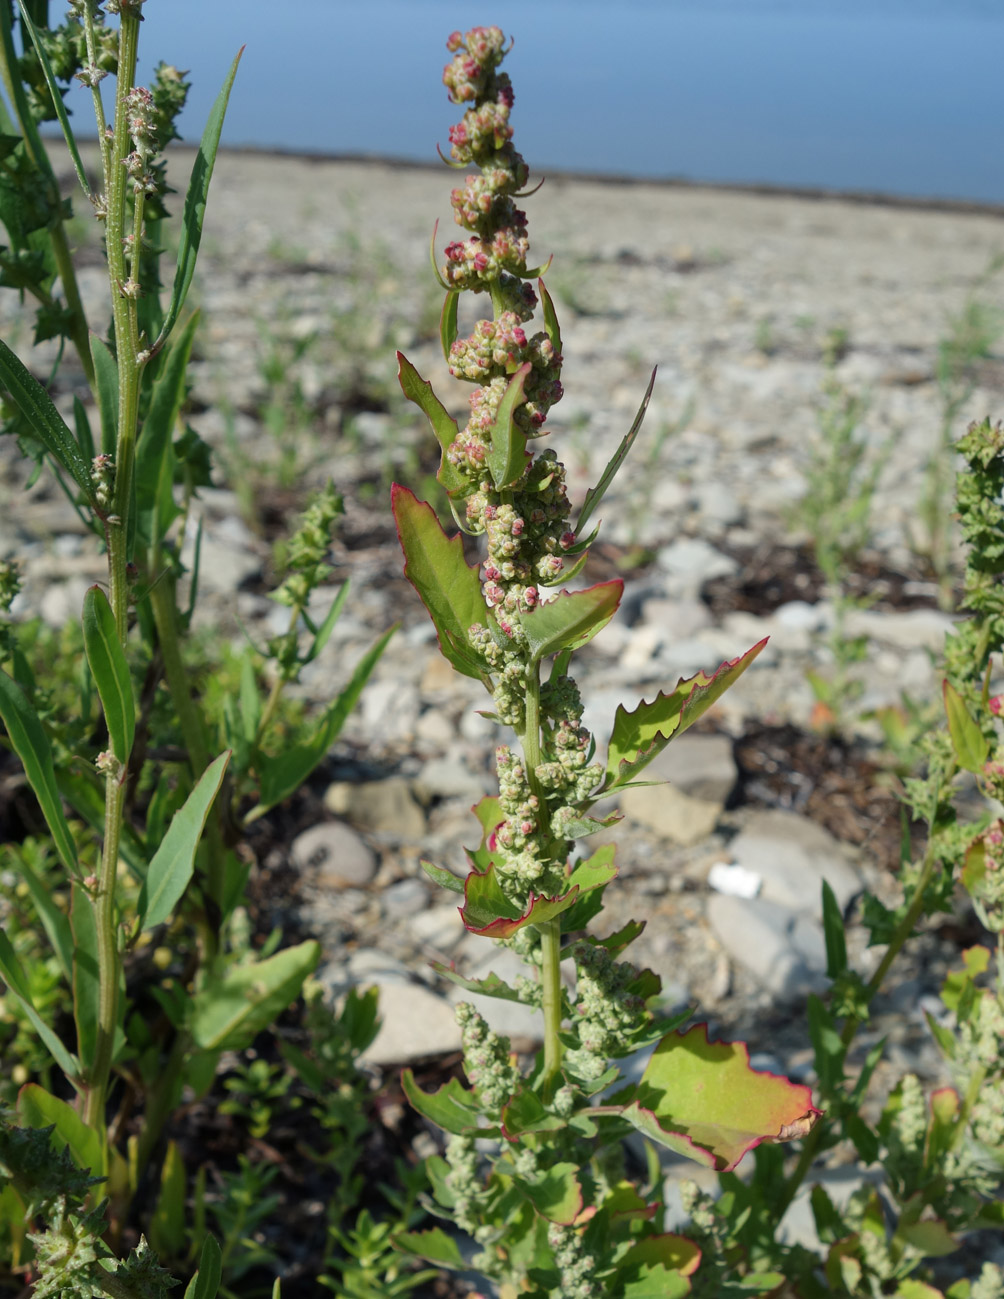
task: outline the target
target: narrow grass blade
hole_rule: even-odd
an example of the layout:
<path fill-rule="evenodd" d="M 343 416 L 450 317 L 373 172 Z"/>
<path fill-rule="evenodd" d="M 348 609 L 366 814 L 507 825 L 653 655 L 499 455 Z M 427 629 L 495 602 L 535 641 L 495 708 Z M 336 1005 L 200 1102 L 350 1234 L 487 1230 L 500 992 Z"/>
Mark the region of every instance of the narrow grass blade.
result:
<path fill-rule="evenodd" d="M 19 685 L 5 673 L 0 670 L 0 713 L 12 745 L 23 765 L 28 780 L 37 798 L 61 860 L 71 875 L 77 875 L 77 856 L 75 844 L 64 816 L 48 739 L 34 710 Z"/>
<path fill-rule="evenodd" d="M 822 886 L 822 911 L 827 963 L 827 976 L 833 980 L 840 976 L 847 968 L 847 957 L 843 917 L 834 892 L 830 884 L 824 879 Z"/>
<path fill-rule="evenodd" d="M 99 993 L 98 938 L 93 906 L 82 884 L 73 882 L 70 920 L 74 943 L 72 984 L 78 1053 L 85 1076 L 89 1074 L 95 1060 L 99 1021 Z"/>
<path fill-rule="evenodd" d="M 235 58 L 209 115 L 193 167 L 185 200 L 174 284 L 165 320 L 153 350 L 159 350 L 170 334 L 184 305 L 193 278 L 199 250 L 208 194 L 229 97 L 243 50 L 243 46 Z"/>
<path fill-rule="evenodd" d="M 0 341 L 0 381 L 31 426 L 33 433 L 53 457 L 74 479 L 89 501 L 93 502 L 93 488 L 90 475 L 90 466 L 84 457 L 72 432 L 58 412 L 46 390 L 4 342 Z"/>
<path fill-rule="evenodd" d="M 34 23 L 23 0 L 18 0 L 23 24 L 29 33 L 51 96 L 53 103 L 80 186 L 90 201 L 92 196 L 84 168 L 66 110 L 45 49 Z"/>
<path fill-rule="evenodd" d="M 103 454 L 113 454 L 116 445 L 118 404 L 118 374 L 116 361 L 109 347 L 96 334 L 90 334 L 90 349 L 95 375 L 96 391 L 101 421 L 101 445 Z"/>
<path fill-rule="evenodd" d="M 220 787 L 231 752 L 227 750 L 211 763 L 193 789 L 185 803 L 175 815 L 151 862 L 148 873 L 141 890 L 137 909 L 140 930 L 148 929 L 165 921 L 184 892 L 193 872 L 195 854 L 210 809 Z"/>
<path fill-rule="evenodd" d="M 42 1041 L 68 1080 L 76 1085 L 79 1080 L 80 1069 L 78 1061 L 69 1052 L 53 1031 L 40 1016 L 34 1006 L 26 976 L 14 949 L 5 932 L 0 929 L 0 975 L 10 992 L 19 1002 Z"/>
<path fill-rule="evenodd" d="M 89 418 L 85 407 L 79 397 L 74 395 L 74 423 L 77 441 L 82 453 L 87 461 L 93 460 L 95 452 Z"/>
<path fill-rule="evenodd" d="M 15 871 L 23 880 L 29 892 L 37 914 L 57 956 L 63 973 L 68 982 L 72 979 L 72 961 L 73 939 L 69 921 L 65 913 L 56 906 L 51 893 L 26 859 L 22 849 L 11 844 L 9 850 Z"/>
<path fill-rule="evenodd" d="M 222 1269 L 222 1257 L 219 1245 L 212 1235 L 206 1234 L 200 1257 L 199 1268 L 186 1289 L 184 1299 L 216 1299 L 220 1284 Z"/>
<path fill-rule="evenodd" d="M 135 734 L 135 701 L 129 668 L 117 634 L 115 618 L 108 600 L 101 588 L 95 584 L 85 594 L 82 621 L 85 651 L 102 705 L 112 751 L 123 767 L 128 762 Z"/>

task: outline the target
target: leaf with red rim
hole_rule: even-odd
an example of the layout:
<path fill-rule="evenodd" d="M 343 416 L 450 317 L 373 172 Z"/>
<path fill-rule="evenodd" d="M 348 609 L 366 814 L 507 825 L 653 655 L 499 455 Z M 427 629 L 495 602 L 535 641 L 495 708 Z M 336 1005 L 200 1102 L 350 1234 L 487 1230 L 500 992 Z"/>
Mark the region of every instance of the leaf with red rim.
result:
<path fill-rule="evenodd" d="M 401 545 L 406 558 L 404 573 L 415 588 L 430 614 L 436 629 L 441 651 L 460 673 L 489 684 L 488 664 L 472 649 L 468 639 L 468 629 L 476 623 L 488 626 L 490 618 L 482 593 L 476 566 L 469 566 L 464 558 L 462 537 L 447 538 L 432 507 L 399 484 L 393 484 L 391 492 L 393 512 Z"/>
<path fill-rule="evenodd" d="M 509 937 L 526 924 L 543 924 L 569 909 L 581 893 L 603 887 L 615 877 L 618 869 L 613 865 L 614 845 L 603 845 L 591 858 L 575 867 L 567 879 L 565 891 L 561 895 L 550 898 L 531 894 L 527 907 L 523 912 L 505 896 L 498 884 L 494 862 L 484 874 L 475 871 L 468 877 L 465 889 L 465 907 L 460 911 L 466 927 L 470 932 L 495 938 Z"/>
<path fill-rule="evenodd" d="M 725 662 L 710 676 L 702 671 L 690 678 L 682 678 L 669 694 L 661 693 L 651 702 L 642 701 L 629 713 L 622 704 L 617 709 L 609 745 L 606 777 L 603 785 L 594 797 L 607 793 L 624 785 L 654 759 L 671 740 L 685 731 L 742 675 L 768 642 L 766 637 L 741 656 Z"/>
<path fill-rule="evenodd" d="M 607 625 L 618 607 L 623 589 L 623 582 L 618 578 L 580 591 L 570 592 L 563 589 L 552 599 L 521 615 L 520 619 L 534 663 L 545 656 L 564 650 L 578 650 Z"/>
<path fill-rule="evenodd" d="M 656 1047 L 631 1104 L 615 1107 L 599 1106 L 592 1114 L 617 1113 L 654 1140 L 717 1171 L 731 1171 L 748 1151 L 765 1141 L 776 1142 L 805 1137 L 821 1113 L 811 1105 L 811 1089 L 772 1074 L 751 1070 L 746 1044 L 708 1041 L 706 1024 L 700 1024 L 684 1033 L 668 1033 Z"/>

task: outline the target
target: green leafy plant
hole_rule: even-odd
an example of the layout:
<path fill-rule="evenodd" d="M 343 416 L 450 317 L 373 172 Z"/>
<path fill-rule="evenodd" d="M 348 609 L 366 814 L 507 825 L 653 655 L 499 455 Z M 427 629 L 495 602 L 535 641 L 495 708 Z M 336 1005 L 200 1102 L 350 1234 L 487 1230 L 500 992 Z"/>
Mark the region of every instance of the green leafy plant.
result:
<path fill-rule="evenodd" d="M 4 342 L 0 346 L 4 431 L 64 492 L 107 562 L 107 582 L 87 590 L 78 627 L 78 656 L 66 661 L 35 643 L 35 624 L 3 620 L 0 635 L 0 717 L 48 834 L 4 850 L 19 883 L 0 938 L 0 974 L 6 987 L 1 1030 L 21 1085 L 1 1129 L 8 1149 L 39 1152 L 35 1129 L 68 1179 L 36 1196 L 11 1162 L 0 1195 L 0 1232 L 15 1248 L 9 1268 L 38 1294 L 158 1295 L 172 1282 L 145 1247 L 118 1262 L 114 1247 L 138 1225 L 142 1186 L 161 1181 L 157 1226 L 146 1224 L 177 1266 L 204 1251 L 190 1299 L 212 1299 L 222 1271 L 234 1278 L 255 1264 L 247 1223 L 265 1211 L 263 1171 L 245 1162 L 216 1206 L 222 1254 L 200 1223 L 181 1231 L 187 1177 L 175 1150 L 162 1162 L 163 1140 L 183 1093 L 206 1094 L 224 1052 L 244 1050 L 295 998 L 321 955 L 315 940 L 280 948 L 278 933 L 259 950 L 250 942 L 242 905 L 251 863 L 240 847 L 246 825 L 292 794 L 328 752 L 391 633 L 380 638 L 321 717 L 291 729 L 281 707 L 285 689 L 325 646 L 348 596 L 344 586 L 317 623 L 307 614 L 311 597 L 331 574 L 325 558 L 342 503 L 330 484 L 307 509 L 288 545 L 276 599 L 290 609 L 289 630 L 241 659 L 238 691 L 213 703 L 200 685 L 214 663 L 191 653 L 191 621 L 198 602 L 199 540 L 189 574 L 179 559 L 194 497 L 210 480 L 210 451 L 186 422 L 187 374 L 199 317 L 186 312 L 217 148 L 238 54 L 209 116 L 184 198 L 174 264 L 161 279 L 169 191 L 163 154 L 188 91 L 183 73 L 161 63 L 148 88 L 135 83 L 142 0 L 75 0 L 63 26 L 50 28 L 46 0 L 21 0 L 17 22 L 10 4 L 0 4 L 0 67 L 8 101 L 0 106 L 0 216 L 8 241 L 0 250 L 0 285 L 34 302 L 35 340 L 58 345 L 46 385 Z M 80 185 L 104 231 L 110 323 L 86 318 L 66 235 L 71 205 L 61 198 L 38 124 L 46 117 L 59 119 Z M 63 92 L 74 77 L 91 90 L 99 148 L 99 182 L 92 188 L 63 105 Z M 53 397 L 74 360 L 83 374 L 68 423 Z M 8 564 L 0 575 L 0 604 L 9 611 L 18 576 Z M 116 80 L 108 117 L 101 88 L 108 75 Z M 266 1121 L 260 1097 L 252 1122 Z"/>
<path fill-rule="evenodd" d="M 578 843 L 618 818 L 594 813 L 596 802 L 638 782 L 650 760 L 693 723 L 750 666 L 761 646 L 616 715 L 603 762 L 582 722 L 582 701 L 568 670 L 575 652 L 603 629 L 620 600 L 621 582 L 548 593 L 576 574 L 595 535 L 587 526 L 638 432 L 645 406 L 572 525 L 562 465 L 552 450 L 533 453 L 550 406 L 560 398 L 561 337 L 549 291 L 527 266 L 526 216 L 513 202 L 528 182 L 527 166 L 511 144 L 512 88 L 499 66 L 507 50 L 501 30 L 492 26 L 451 35 L 445 85 L 466 116 L 450 133 L 453 165 L 481 168 L 453 191 L 454 216 L 469 236 L 445 247 L 442 345 L 453 377 L 475 383 L 469 423 L 462 431 L 409 360 L 399 357 L 401 388 L 427 415 L 442 452 L 439 476 L 460 529 L 486 539 L 480 574 L 427 506 L 402 485 L 393 488 L 392 503 L 409 577 L 432 617 L 441 651 L 458 672 L 482 681 L 493 697 L 493 717 L 518 738 L 496 749 L 499 792 L 474 808 L 481 832 L 463 880 L 443 866 L 425 862 L 428 876 L 457 895 L 467 931 L 505 943 L 524 959 L 529 972 L 510 983 L 436 964 L 441 975 L 473 993 L 527 1004 L 542 1014 L 542 1049 L 525 1065 L 471 1004 L 458 1006 L 466 1078 L 426 1093 L 407 1070 L 403 1086 L 414 1107 L 447 1132 L 446 1155 L 428 1161 L 436 1211 L 449 1226 L 401 1235 L 398 1246 L 451 1268 L 465 1265 L 457 1229 L 475 1241 L 474 1263 L 506 1299 L 602 1295 L 630 1299 L 659 1295 L 840 1294 L 935 1299 L 925 1262 L 955 1249 L 958 1227 L 1000 1224 L 1001 986 L 976 989 L 991 955 L 979 948 L 945 988 L 957 1025 L 938 1034 L 964 1081 L 959 1091 L 935 1093 L 928 1111 L 916 1079 L 903 1078 L 874 1124 L 862 1117 L 862 1102 L 885 1044 L 878 1043 L 859 1070 L 847 1069 L 847 1052 L 893 962 L 924 916 L 950 906 L 956 864 L 993 932 L 1001 931 L 1000 822 L 962 826 L 954 815 L 954 775 L 969 770 L 999 797 L 1004 756 L 990 757 L 1001 697 L 988 695 L 989 654 L 1004 643 L 999 577 L 1004 550 L 1001 428 L 973 430 L 960 449 L 982 469 L 959 482 L 960 509 L 975 549 L 967 600 L 975 615 L 949 643 L 945 735 L 933 736 L 929 775 L 910 788 L 910 805 L 929 825 L 928 847 L 918 863 L 904 852 L 902 903 L 894 909 L 866 896 L 863 922 L 886 953 L 869 979 L 850 964 L 843 916 L 828 886 L 822 900 L 831 994 L 809 999 L 806 1031 L 815 1049 L 818 1103 L 808 1088 L 751 1069 L 745 1044 L 710 1041 L 705 1024 L 684 1028 L 691 1011 L 667 1019 L 659 1014 L 659 978 L 620 958 L 644 926 L 634 921 L 605 933 L 602 897 L 617 875 L 612 844 L 587 855 Z M 829 449 L 839 447 L 845 464 L 823 466 L 830 507 L 820 537 L 821 565 L 835 583 L 846 570 L 845 528 L 861 542 L 877 470 L 855 435 L 858 408 L 832 386 Z M 778 1226 L 820 1156 L 841 1144 L 865 1164 L 881 1164 L 884 1200 L 869 1183 L 841 1209 L 817 1186 L 811 1196 L 820 1250 L 786 1242 Z M 683 1185 L 684 1225 L 670 1233 L 662 1213 L 658 1146 L 718 1173 L 720 1197 Z M 457 303 L 463 291 L 482 293 L 492 310 L 468 338 L 458 338 Z M 989 1264 L 975 1283 L 960 1280 L 947 1293 L 954 1299 L 988 1299 L 1003 1292 L 1000 1271 Z M 641 1135 L 649 1159 L 642 1172 L 625 1151 L 625 1139 Z M 622 1062 L 638 1052 L 648 1056 L 629 1076 Z M 539 300 L 544 329 L 527 328 Z M 832 489 L 838 469 L 851 500 Z M 753 1152 L 749 1178 L 734 1171 Z"/>

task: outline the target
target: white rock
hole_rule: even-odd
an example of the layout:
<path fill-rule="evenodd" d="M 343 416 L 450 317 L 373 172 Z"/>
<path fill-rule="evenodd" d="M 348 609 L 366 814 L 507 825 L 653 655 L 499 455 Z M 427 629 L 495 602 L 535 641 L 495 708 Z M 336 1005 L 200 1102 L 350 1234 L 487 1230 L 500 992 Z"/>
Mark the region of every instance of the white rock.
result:
<path fill-rule="evenodd" d="M 311 883 L 318 887 L 365 886 L 371 882 L 376 872 L 377 864 L 376 855 L 351 827 L 338 821 L 320 823 L 305 830 L 294 839 L 290 848 L 291 857 L 297 868 L 311 876 Z"/>
<path fill-rule="evenodd" d="M 707 918 L 718 940 L 733 959 L 741 963 L 779 1000 L 803 1001 L 808 991 L 822 992 L 828 984 L 825 974 L 825 945 L 821 929 L 813 919 L 763 898 L 742 899 L 721 894 L 712 894 L 707 900 Z"/>
<path fill-rule="evenodd" d="M 457 1051 L 461 1045 L 461 1035 L 452 1006 L 440 996 L 417 984 L 378 980 L 380 1028 L 374 1041 L 362 1055 L 362 1060 L 371 1065 L 385 1067 Z"/>
<path fill-rule="evenodd" d="M 860 887 L 859 878 L 838 842 L 824 829 L 806 818 L 786 810 L 756 811 L 730 846 L 730 853 L 735 863 L 761 876 L 763 880 L 761 898 L 813 917 L 821 916 L 821 885 L 824 878 L 833 889 L 841 909 L 845 909 Z"/>
<path fill-rule="evenodd" d="M 711 867 L 708 874 L 708 885 L 717 892 L 745 899 L 756 897 L 762 885 L 762 878 L 755 872 L 733 863 L 716 862 Z"/>

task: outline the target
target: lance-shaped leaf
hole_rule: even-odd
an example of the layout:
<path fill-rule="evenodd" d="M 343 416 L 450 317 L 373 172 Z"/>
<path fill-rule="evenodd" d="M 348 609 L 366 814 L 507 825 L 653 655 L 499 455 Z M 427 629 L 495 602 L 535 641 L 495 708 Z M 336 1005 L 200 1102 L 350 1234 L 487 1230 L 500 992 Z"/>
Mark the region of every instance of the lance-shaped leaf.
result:
<path fill-rule="evenodd" d="M 464 881 L 450 871 L 423 859 L 420 863 L 427 876 L 434 882 L 452 892 L 463 893 Z"/>
<path fill-rule="evenodd" d="M 152 860 L 141 890 L 137 908 L 139 929 L 148 929 L 162 923 L 168 918 L 184 892 L 193 873 L 195 854 L 212 804 L 219 790 L 232 751 L 227 750 L 210 764 L 174 817 Z"/>
<path fill-rule="evenodd" d="M 767 643 L 765 638 L 739 658 L 724 662 L 710 677 L 702 671 L 690 678 L 680 680 L 672 693 L 661 693 L 651 702 L 643 701 L 629 713 L 622 704 L 617 709 L 608 751 L 607 771 L 604 784 L 597 797 L 625 784 L 645 767 L 674 737 L 683 733 L 738 679 Z"/>
<path fill-rule="evenodd" d="M 232 968 L 221 977 L 210 979 L 195 995 L 192 1001 L 192 1039 L 201 1049 L 214 1051 L 242 1050 L 298 996 L 304 980 L 317 966 L 322 951 L 316 941 L 308 940 L 293 947 L 283 949 L 269 958 Z"/>
<path fill-rule="evenodd" d="M 970 714 L 962 697 L 947 679 L 943 683 L 943 696 L 952 748 L 957 761 L 963 769 L 976 773 L 981 772 L 989 751 L 988 741 Z"/>
<path fill-rule="evenodd" d="M 436 478 L 449 493 L 462 486 L 465 480 L 446 457 L 447 451 L 458 435 L 457 423 L 449 414 L 433 390 L 431 383 L 423 378 L 402 352 L 397 353 L 399 382 L 405 396 L 420 408 L 426 416 L 441 447 L 441 464 Z M 456 311 L 454 306 L 454 332 Z"/>
<path fill-rule="evenodd" d="M 441 653 L 463 674 L 487 683 L 489 665 L 469 646 L 468 631 L 475 622 L 488 627 L 490 619 L 481 589 L 476 566 L 469 566 L 464 559 L 462 537 L 447 538 L 431 506 L 419 500 L 407 489 L 395 483 L 392 488 L 392 507 L 402 548 L 406 556 L 405 575 L 415 588 L 430 614 L 436 629 Z"/>
<path fill-rule="evenodd" d="M 4 387 L 29 424 L 33 434 L 62 468 L 68 472 L 81 489 L 86 499 L 93 504 L 93 485 L 91 481 L 90 467 L 81 451 L 74 435 L 57 410 L 46 390 L 4 342 L 0 339 L 0 384 Z"/>
<path fill-rule="evenodd" d="M 604 845 L 587 861 L 579 864 L 568 877 L 564 891 L 558 896 L 550 898 L 531 895 L 525 910 L 521 912 L 504 894 L 498 882 L 494 862 L 484 874 L 472 872 L 465 885 L 465 906 L 460 912 L 465 925 L 470 932 L 495 938 L 508 938 L 526 924 L 543 924 L 569 909 L 581 894 L 605 886 L 617 875 L 617 868 L 613 865 L 614 845 Z"/>
<path fill-rule="evenodd" d="M 160 334 L 153 349 L 158 351 L 170 334 L 184 305 L 193 278 L 199 250 L 209 189 L 229 98 L 243 50 L 243 46 L 236 56 L 210 112 L 194 162 L 185 199 L 172 295 Z"/>
<path fill-rule="evenodd" d="M 449 362 L 452 347 L 458 335 L 458 307 L 460 295 L 458 290 L 450 289 L 446 295 L 441 313 L 440 328 L 441 343 L 445 360 Z"/>
<path fill-rule="evenodd" d="M 581 536 L 584 532 L 589 521 L 623 463 L 641 427 L 653 391 L 657 370 L 653 369 L 652 375 L 638 411 L 630 428 L 605 468 L 596 486 L 587 491 L 576 524 L 576 532 Z"/>
<path fill-rule="evenodd" d="M 96 394 L 100 416 L 102 453 L 113 454 L 115 448 L 118 412 L 118 370 L 116 360 L 107 344 L 93 332 L 90 336 L 90 349 L 95 376 Z"/>
<path fill-rule="evenodd" d="M 559 323 L 552 300 L 543 279 L 538 279 L 538 286 L 541 302 L 545 331 L 556 353 L 560 356 L 562 347 Z"/>
<path fill-rule="evenodd" d="M 452 962 L 448 965 L 439 961 L 431 961 L 431 968 L 446 979 L 472 993 L 518 1003 L 523 1000 L 517 990 L 504 982 L 493 971 L 482 979 L 473 979 L 464 977 L 457 972 Z"/>
<path fill-rule="evenodd" d="M 102 705 L 112 750 L 116 758 L 124 765 L 128 763 L 135 732 L 135 703 L 130 672 L 117 632 L 115 616 L 102 589 L 96 585 L 89 588 L 85 594 L 82 619 L 84 646 L 88 661 Z"/>
<path fill-rule="evenodd" d="M 618 578 L 580 591 L 572 592 L 563 590 L 554 598 L 521 615 L 520 622 L 525 632 L 533 662 L 565 649 L 576 650 L 593 638 L 610 620 L 618 607 L 623 589 L 623 582 Z"/>
<path fill-rule="evenodd" d="M 652 1139 L 700 1163 L 724 1172 L 735 1168 L 745 1153 L 763 1142 L 785 1141 L 805 1137 L 821 1114 L 811 1105 L 811 1089 L 769 1073 L 760 1073 L 750 1069 L 748 1049 L 744 1043 L 709 1042 L 705 1023 L 682 1033 L 669 1033 L 657 1046 L 638 1087 L 635 1100 L 624 1106 L 600 1106 L 591 1111 L 594 1116 L 617 1113 Z"/>
<path fill-rule="evenodd" d="M 99 945 L 94 905 L 80 882 L 74 881 L 72 886 L 70 920 L 74 947 L 72 985 L 78 1052 L 84 1074 L 89 1075 L 95 1059 L 99 1030 L 100 1006 Z"/>
<path fill-rule="evenodd" d="M 37 798 L 61 860 L 72 876 L 77 874 L 77 857 L 75 844 L 64 816 L 48 739 L 38 718 L 20 686 L 4 672 L 0 671 L 0 714 L 12 745 L 21 761 L 30 785 Z"/>
<path fill-rule="evenodd" d="M 490 448 L 486 459 L 493 482 L 497 488 L 502 489 L 514 483 L 524 472 L 527 457 L 526 446 L 526 434 L 516 425 L 514 417 L 516 409 L 526 401 L 524 387 L 532 369 L 531 362 L 526 362 L 515 371 L 509 380 L 505 393 L 499 405 L 494 422 L 489 429 Z"/>
<path fill-rule="evenodd" d="M 16 953 L 5 932 L 0 929 L 0 976 L 10 992 L 19 1003 L 44 1044 L 69 1081 L 78 1087 L 80 1080 L 80 1065 L 38 1013 L 33 1002 L 29 983 Z"/>
<path fill-rule="evenodd" d="M 55 79 L 46 48 L 33 21 L 25 0 L 18 0 L 22 23 L 29 34 L 49 90 L 55 112 L 61 127 L 68 150 L 80 185 L 88 199 L 92 197 L 86 174 L 61 93 Z"/>
<path fill-rule="evenodd" d="M 219 1245 L 213 1236 L 207 1233 L 204 1240 L 200 1256 L 199 1267 L 186 1289 L 184 1299 L 217 1299 L 222 1273 L 222 1255 Z"/>
<path fill-rule="evenodd" d="M 457 1078 L 452 1078 L 432 1093 L 425 1092 L 418 1085 L 411 1070 L 406 1068 L 401 1075 L 402 1087 L 412 1106 L 425 1117 L 448 1132 L 458 1135 L 478 1129 L 480 1111 L 473 1092 L 464 1088 Z"/>
<path fill-rule="evenodd" d="M 68 917 L 56 904 L 50 888 L 34 870 L 19 847 L 11 844 L 8 849 L 16 871 L 22 878 L 31 896 L 33 905 L 57 956 L 64 976 L 69 983 L 72 977 L 73 938 Z"/>

